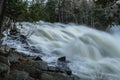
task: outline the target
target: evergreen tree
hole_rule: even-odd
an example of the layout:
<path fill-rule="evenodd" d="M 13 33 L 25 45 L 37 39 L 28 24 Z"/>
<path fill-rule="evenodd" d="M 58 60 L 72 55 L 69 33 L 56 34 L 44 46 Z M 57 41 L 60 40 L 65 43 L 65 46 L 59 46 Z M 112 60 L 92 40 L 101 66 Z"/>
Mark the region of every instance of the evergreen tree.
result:
<path fill-rule="evenodd" d="M 107 6 L 111 3 L 115 2 L 117 0 L 93 0 L 96 4 L 97 5 L 101 5 L 103 8 Z"/>
<path fill-rule="evenodd" d="M 56 1 L 54 0 L 48 0 L 47 4 L 46 2 L 46 6 L 45 10 L 48 14 L 49 16 L 49 20 L 47 21 L 54 22 L 56 21 L 56 10 L 55 12 L 56 8 Z"/>
<path fill-rule="evenodd" d="M 8 5 L 7 8 L 6 12 L 7 14 L 6 15 L 11 18 L 15 20 L 24 20 L 20 17 L 24 17 L 27 12 L 27 6 L 28 6 L 27 2 L 20 0 L 8 0 L 7 5 Z"/>

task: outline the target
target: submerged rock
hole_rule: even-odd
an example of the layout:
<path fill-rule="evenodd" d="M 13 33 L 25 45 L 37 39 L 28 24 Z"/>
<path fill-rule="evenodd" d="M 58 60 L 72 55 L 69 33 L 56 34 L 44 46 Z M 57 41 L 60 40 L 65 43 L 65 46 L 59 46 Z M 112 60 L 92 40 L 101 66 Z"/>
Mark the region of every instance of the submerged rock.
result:
<path fill-rule="evenodd" d="M 72 75 L 72 72 L 70 68 L 66 68 L 68 69 L 65 69 L 66 74 L 68 75 Z"/>
<path fill-rule="evenodd" d="M 62 68 L 63 68 L 67 67 L 67 63 L 66 58 L 65 56 L 58 58 L 57 65 Z"/>
<path fill-rule="evenodd" d="M 64 61 L 66 61 L 66 57 L 64 56 L 59 58 L 58 57 L 58 61 L 66 62 Z"/>
<path fill-rule="evenodd" d="M 28 44 L 27 41 L 27 37 L 24 35 L 20 35 L 20 41 L 23 43 Z"/>
<path fill-rule="evenodd" d="M 72 71 L 71 70 L 67 65 L 68 62 L 67 61 L 65 56 L 58 58 L 57 64 L 59 68 L 59 70 L 60 72 L 65 73 L 68 75 L 72 75 Z"/>

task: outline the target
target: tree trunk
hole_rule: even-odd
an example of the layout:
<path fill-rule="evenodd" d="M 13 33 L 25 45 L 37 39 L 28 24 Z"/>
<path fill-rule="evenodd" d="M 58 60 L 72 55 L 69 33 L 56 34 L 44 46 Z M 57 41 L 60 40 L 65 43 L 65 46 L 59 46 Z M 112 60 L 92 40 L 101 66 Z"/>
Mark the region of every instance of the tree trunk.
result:
<path fill-rule="evenodd" d="M 2 24 L 5 11 L 5 8 L 6 4 L 5 6 L 6 0 L 0 0 L 0 37 L 2 32 L 1 30 L 2 28 Z"/>

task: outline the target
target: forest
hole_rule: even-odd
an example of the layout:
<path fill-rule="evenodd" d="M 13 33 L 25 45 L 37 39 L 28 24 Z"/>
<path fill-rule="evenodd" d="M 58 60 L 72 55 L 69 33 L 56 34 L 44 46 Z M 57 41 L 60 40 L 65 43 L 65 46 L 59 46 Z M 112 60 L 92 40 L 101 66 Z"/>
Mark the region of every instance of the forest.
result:
<path fill-rule="evenodd" d="M 120 80 L 120 0 L 0 0 L 0 80 Z"/>
<path fill-rule="evenodd" d="M 117 0 L 46 0 L 31 0 L 33 1 L 25 0 L 8 0 L 7 4 L 8 4 L 6 11 L 7 14 L 5 15 L 16 21 L 24 21 L 33 22 L 41 20 L 51 22 L 56 22 L 69 23 L 73 23 L 85 25 L 93 27 L 99 29 L 103 30 L 107 28 L 108 26 L 115 25 L 119 25 L 120 23 L 120 2 Z"/>

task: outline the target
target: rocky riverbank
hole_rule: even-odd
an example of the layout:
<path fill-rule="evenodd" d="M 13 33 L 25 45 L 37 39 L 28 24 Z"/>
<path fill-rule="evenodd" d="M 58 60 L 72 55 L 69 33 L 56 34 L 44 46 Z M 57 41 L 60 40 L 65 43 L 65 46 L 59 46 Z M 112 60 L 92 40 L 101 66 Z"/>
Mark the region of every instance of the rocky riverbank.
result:
<path fill-rule="evenodd" d="M 25 55 L 21 53 L 16 52 L 15 49 L 11 49 L 6 46 L 0 46 L 0 80 L 79 80 L 81 79 L 74 75 L 73 75 L 71 70 L 67 67 L 63 66 L 64 67 L 56 66 L 47 66 L 49 65 L 40 58 L 42 57 L 36 56 L 31 56 Z M 61 57 L 63 58 L 59 58 L 58 61 L 59 63 L 63 63 L 64 65 L 65 61 L 65 57 Z"/>

